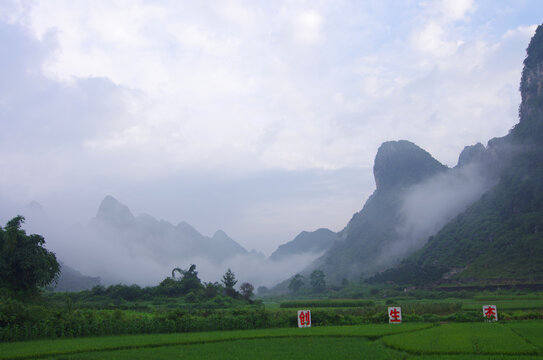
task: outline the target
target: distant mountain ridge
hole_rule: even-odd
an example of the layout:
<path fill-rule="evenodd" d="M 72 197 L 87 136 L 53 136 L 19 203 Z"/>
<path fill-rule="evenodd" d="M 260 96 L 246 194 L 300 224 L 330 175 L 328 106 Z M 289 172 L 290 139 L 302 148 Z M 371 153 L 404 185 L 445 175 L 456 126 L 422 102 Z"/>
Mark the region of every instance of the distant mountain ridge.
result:
<path fill-rule="evenodd" d="M 198 258 L 206 259 L 217 263 L 234 256 L 248 254 L 247 250 L 231 238 L 223 231 L 219 230 L 212 237 L 204 236 L 188 223 L 182 222 L 175 226 L 166 221 L 156 219 L 150 215 L 144 214 L 134 216 L 128 207 L 111 196 L 106 196 L 100 204 L 95 218 L 91 220 L 90 226 L 96 235 L 111 242 L 118 242 L 132 251 L 138 251 L 154 258 L 158 261 L 183 261 Z"/>
<path fill-rule="evenodd" d="M 97 286 L 101 285 L 100 277 L 94 277 L 82 275 L 80 272 L 62 263 L 61 264 L 61 270 L 59 278 L 57 282 L 49 286 L 50 289 L 57 292 L 73 292 L 87 290 Z"/>
<path fill-rule="evenodd" d="M 306 254 L 317 253 L 321 253 L 329 249 L 338 238 L 338 235 L 330 230 L 325 228 L 321 228 L 311 232 L 303 231 L 292 240 L 291 241 L 281 245 L 271 254 L 270 259 L 273 261 L 280 261 L 292 256 Z"/>

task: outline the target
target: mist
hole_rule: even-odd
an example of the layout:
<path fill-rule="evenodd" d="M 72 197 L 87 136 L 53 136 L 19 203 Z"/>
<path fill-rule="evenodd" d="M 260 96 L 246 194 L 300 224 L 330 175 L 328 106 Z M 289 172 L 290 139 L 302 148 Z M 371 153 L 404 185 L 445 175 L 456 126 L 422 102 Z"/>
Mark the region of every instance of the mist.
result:
<path fill-rule="evenodd" d="M 383 261 L 390 259 L 400 260 L 424 246 L 430 236 L 434 235 L 445 225 L 478 199 L 495 184 L 496 180 L 487 176 L 484 165 L 478 162 L 474 162 L 463 166 L 454 168 L 433 177 L 408 189 L 402 199 L 399 211 L 401 220 L 396 229 L 398 235 L 397 240 L 387 251 L 387 255 L 382 257 Z"/>
<path fill-rule="evenodd" d="M 288 275 L 301 271 L 323 253 L 310 253 L 295 255 L 279 261 L 272 261 L 263 254 L 255 250 L 220 259 L 206 253 L 192 254 L 198 250 L 183 245 L 182 239 L 175 238 L 174 234 L 156 233 L 156 237 L 149 237 L 147 233 L 139 233 L 133 228 L 117 228 L 99 223 L 97 218 L 90 219 L 85 223 L 71 223 L 66 220 L 66 216 L 47 212 L 37 203 L 33 202 L 25 207 L 22 212 L 26 218 L 23 228 L 28 233 L 37 233 L 45 236 L 47 248 L 55 253 L 58 260 L 87 276 L 100 277 L 102 285 L 125 284 L 137 284 L 141 286 L 156 286 L 165 278 L 171 275 L 172 269 L 176 267 L 187 269 L 194 263 L 200 279 L 205 282 L 219 282 L 229 267 L 238 278 L 238 286 L 244 282 L 249 282 L 256 288 L 260 286 L 270 287 L 283 280 Z M 142 220 L 156 224 L 167 232 L 176 227 L 165 221 L 159 221 L 144 213 L 134 218 L 138 221 Z M 208 240 L 212 237 L 201 235 Z"/>

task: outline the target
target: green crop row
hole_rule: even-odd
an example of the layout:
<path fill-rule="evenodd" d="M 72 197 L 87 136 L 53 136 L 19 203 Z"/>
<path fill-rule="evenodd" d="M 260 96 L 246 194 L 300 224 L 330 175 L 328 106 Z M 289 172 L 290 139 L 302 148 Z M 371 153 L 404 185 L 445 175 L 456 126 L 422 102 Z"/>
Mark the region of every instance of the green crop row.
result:
<path fill-rule="evenodd" d="M 464 353 L 475 354 L 493 354 L 526 355 L 537 354 L 542 350 L 534 343 L 530 343 L 511 328 L 498 323 L 470 323 L 466 324 L 447 324 L 431 328 L 421 332 L 387 336 L 382 339 L 383 343 L 393 348 L 415 354 L 460 354 Z M 532 323 L 530 328 L 538 333 L 543 333 L 543 323 Z"/>
<path fill-rule="evenodd" d="M 303 329 L 293 328 L 269 329 L 236 331 L 222 331 L 175 334 L 130 335 L 120 336 L 92 337 L 77 339 L 44 340 L 24 342 L 0 343 L 0 359 L 28 358 L 109 350 L 153 348 L 164 346 L 183 345 L 205 343 L 215 343 L 220 341 L 265 339 L 291 337 L 359 337 L 373 338 L 393 334 L 420 330 L 433 326 L 429 324 L 403 324 L 399 326 L 392 326 L 388 324 L 372 324 L 374 325 L 313 327 Z"/>
<path fill-rule="evenodd" d="M 403 354 L 395 350 L 387 348 L 381 344 L 363 338 L 313 337 L 286 337 L 282 338 L 238 340 L 210 343 L 170 346 L 154 348 L 144 348 L 81 353 L 75 357 L 79 360 L 137 360 L 154 359 L 158 360 L 175 359 L 197 359 L 208 360 L 212 359 L 261 360 L 273 360 L 278 359 L 285 360 L 312 359 L 349 359 L 360 358 L 360 354 L 364 354 L 365 359 L 404 359 Z M 75 355 L 70 355 L 59 359 L 73 359 Z"/>
<path fill-rule="evenodd" d="M 345 299 L 341 300 L 300 300 L 284 301 L 280 303 L 280 308 L 301 308 L 334 307 L 364 307 L 375 306 L 374 302 L 370 300 L 354 300 Z"/>
<path fill-rule="evenodd" d="M 235 331 L 200 332 L 196 333 L 119 336 L 6 343 L 0 343 L 0 359 L 24 359 L 40 357 L 60 359 L 154 359 L 187 358 L 202 359 L 225 358 L 247 359 L 256 357 L 260 359 L 337 358 L 359 358 L 392 359 L 396 358 L 439 359 L 533 359 L 540 358 L 543 351 L 543 322 L 530 321 L 528 322 L 490 323 L 403 324 L 399 325 L 377 324 L 352 326 L 272 329 Z"/>

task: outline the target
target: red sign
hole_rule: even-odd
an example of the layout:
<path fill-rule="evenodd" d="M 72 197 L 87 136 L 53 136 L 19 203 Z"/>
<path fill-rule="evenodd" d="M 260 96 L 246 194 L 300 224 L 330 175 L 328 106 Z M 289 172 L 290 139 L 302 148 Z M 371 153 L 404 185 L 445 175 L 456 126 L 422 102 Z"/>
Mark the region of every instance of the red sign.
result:
<path fill-rule="evenodd" d="M 388 307 L 389 323 L 401 323 L 402 319 L 401 314 L 401 307 Z"/>
<path fill-rule="evenodd" d="M 498 320 L 497 309 L 496 305 L 484 305 L 483 308 L 483 314 L 485 318 L 489 321 L 496 321 Z"/>
<path fill-rule="evenodd" d="M 311 327 L 311 315 L 310 310 L 299 310 L 298 313 L 298 326 L 299 328 L 306 327 Z"/>

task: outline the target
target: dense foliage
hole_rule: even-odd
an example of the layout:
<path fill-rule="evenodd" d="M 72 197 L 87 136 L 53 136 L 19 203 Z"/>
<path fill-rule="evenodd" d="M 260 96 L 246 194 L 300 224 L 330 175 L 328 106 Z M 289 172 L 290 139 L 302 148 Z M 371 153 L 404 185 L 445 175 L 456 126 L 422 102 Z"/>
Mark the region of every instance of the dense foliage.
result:
<path fill-rule="evenodd" d="M 290 281 L 288 287 L 289 290 L 294 293 L 298 293 L 304 286 L 305 284 L 305 280 L 302 274 L 296 274 Z"/>
<path fill-rule="evenodd" d="M 4 229 L 0 228 L 0 288 L 6 288 L 12 291 L 19 292 L 35 292 L 38 287 L 42 287 L 47 285 L 54 281 L 58 277 L 60 270 L 60 266 L 56 258 L 55 254 L 49 251 L 44 247 L 45 241 L 41 235 L 34 234 L 28 235 L 21 227 L 24 222 L 24 217 L 18 216 L 7 222 Z"/>
<path fill-rule="evenodd" d="M 310 283 L 313 291 L 316 292 L 320 292 L 324 289 L 326 285 L 325 276 L 324 272 L 321 270 L 314 270 L 310 275 Z"/>

